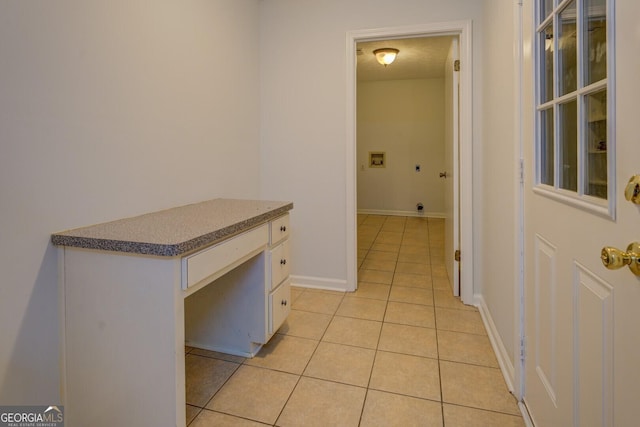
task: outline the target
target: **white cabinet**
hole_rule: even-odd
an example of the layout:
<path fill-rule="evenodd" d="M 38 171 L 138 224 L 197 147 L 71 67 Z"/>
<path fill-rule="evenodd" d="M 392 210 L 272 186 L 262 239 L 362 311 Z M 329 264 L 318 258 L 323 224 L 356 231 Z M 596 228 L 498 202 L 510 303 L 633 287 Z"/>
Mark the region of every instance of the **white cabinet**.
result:
<path fill-rule="evenodd" d="M 67 424 L 77 426 L 98 426 L 125 425 L 146 426 L 185 425 L 185 343 L 192 346 L 251 357 L 272 337 L 290 312 L 289 210 L 294 206 L 286 202 L 217 200 L 54 234 L 51 241 L 60 248 L 59 264 L 62 397 Z"/>
<path fill-rule="evenodd" d="M 288 213 L 260 227 L 221 243 L 234 251 L 239 247 L 245 247 L 245 254 L 236 262 L 221 266 L 219 260 L 225 257 L 210 257 L 225 251 L 217 245 L 183 258 L 183 278 L 187 277 L 188 295 L 185 299 L 185 342 L 188 346 L 248 357 L 254 356 L 283 323 L 290 311 L 289 254 L 289 244 Z M 191 277 L 206 279 L 192 283 Z"/>
<path fill-rule="evenodd" d="M 269 270 L 267 275 L 270 279 L 268 282 L 268 288 L 270 292 L 269 302 L 270 314 L 268 333 L 270 335 L 274 334 L 284 321 L 288 315 L 291 309 L 290 296 L 290 285 L 289 281 L 290 271 L 290 260 L 289 243 L 288 239 L 290 231 L 289 226 L 289 215 L 287 214 L 271 222 L 270 230 L 271 246 L 269 253 Z"/>

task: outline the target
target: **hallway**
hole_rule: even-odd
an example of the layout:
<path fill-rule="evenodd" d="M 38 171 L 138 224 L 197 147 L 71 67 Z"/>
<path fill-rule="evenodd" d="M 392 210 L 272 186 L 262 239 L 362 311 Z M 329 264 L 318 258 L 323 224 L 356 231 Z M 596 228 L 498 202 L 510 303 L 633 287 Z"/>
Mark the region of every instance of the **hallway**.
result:
<path fill-rule="evenodd" d="M 506 387 L 477 309 L 462 304 L 453 297 L 443 262 L 444 221 L 436 219 L 358 215 L 358 238 L 359 288 L 354 294 L 296 288 L 292 290 L 292 311 L 286 323 L 256 357 L 248 359 L 190 348 L 186 348 L 187 398 L 187 425 L 194 427 L 223 426 L 437 426 L 456 427 L 524 426 L 515 400 Z"/>

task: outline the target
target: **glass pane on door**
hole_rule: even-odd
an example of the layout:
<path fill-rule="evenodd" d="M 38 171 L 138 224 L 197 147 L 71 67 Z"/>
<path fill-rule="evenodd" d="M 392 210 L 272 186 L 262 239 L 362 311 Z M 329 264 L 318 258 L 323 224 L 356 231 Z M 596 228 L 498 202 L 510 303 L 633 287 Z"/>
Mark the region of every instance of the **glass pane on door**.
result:
<path fill-rule="evenodd" d="M 593 83 L 606 78 L 607 74 L 607 42 L 606 5 L 606 0 L 585 0 L 584 7 L 586 17 L 586 21 L 584 27 L 586 34 L 584 38 L 584 55 L 585 81 L 586 85 Z"/>
<path fill-rule="evenodd" d="M 542 40 L 541 46 L 545 49 L 541 56 L 540 54 L 541 62 L 540 66 L 541 68 L 541 102 L 544 103 L 552 100 L 554 96 L 553 88 L 554 74 L 554 54 L 553 56 L 554 44 L 553 25 L 551 24 L 544 28 L 541 34 Z"/>
<path fill-rule="evenodd" d="M 560 68 L 559 91 L 560 96 L 573 92 L 577 89 L 577 37 L 576 14 L 576 1 L 574 0 L 561 12 L 560 16 L 559 53 L 558 64 Z"/>
<path fill-rule="evenodd" d="M 613 39 L 607 36 L 608 19 L 614 0 L 535 0 L 536 14 L 539 20 L 536 32 L 537 43 L 535 52 L 536 90 L 536 184 L 546 187 L 541 194 L 557 193 L 555 197 L 589 210 L 593 208 L 599 211 L 604 207 L 612 211 L 614 203 L 605 203 L 612 195 L 608 182 L 614 174 L 614 159 L 609 155 L 615 142 L 609 139 L 611 128 L 608 124 L 613 118 L 607 117 L 607 103 L 612 101 L 609 83 L 615 76 L 608 72 L 608 65 Z"/>
<path fill-rule="evenodd" d="M 554 136 L 554 125 L 553 108 L 549 108 L 540 112 L 541 131 L 540 140 L 540 183 L 554 186 L 554 161 L 555 157 Z"/>
<path fill-rule="evenodd" d="M 560 151 L 559 166 L 560 164 L 559 176 L 560 180 L 559 187 L 566 190 L 577 191 L 577 173 L 578 169 L 577 160 L 577 101 L 573 100 L 559 106 L 559 118 L 560 134 L 559 147 Z"/>
<path fill-rule="evenodd" d="M 585 194 L 605 199 L 607 198 L 607 93 L 605 89 L 585 96 L 585 107 L 587 123 L 586 136 L 586 151 L 585 162 L 586 160 Z"/>
<path fill-rule="evenodd" d="M 543 2 L 543 6 L 542 11 L 543 11 L 543 15 L 541 18 L 541 22 L 545 19 L 550 15 L 554 8 L 554 1 L 552 0 L 540 0 Z"/>

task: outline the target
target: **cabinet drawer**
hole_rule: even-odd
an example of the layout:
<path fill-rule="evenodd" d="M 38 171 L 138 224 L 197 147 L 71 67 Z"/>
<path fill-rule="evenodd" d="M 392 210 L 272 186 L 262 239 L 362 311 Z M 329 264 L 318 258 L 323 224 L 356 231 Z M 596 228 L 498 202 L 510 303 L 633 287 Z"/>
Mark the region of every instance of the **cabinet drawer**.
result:
<path fill-rule="evenodd" d="M 284 239 L 288 237 L 290 232 L 289 219 L 289 213 L 276 219 L 271 222 L 270 237 L 270 244 L 273 245 Z"/>
<path fill-rule="evenodd" d="M 276 288 L 283 280 L 289 276 L 290 272 L 289 242 L 289 241 L 285 241 L 270 251 L 270 280 L 267 280 L 267 283 L 270 283 L 270 289 Z"/>
<path fill-rule="evenodd" d="M 270 296 L 269 335 L 274 334 L 286 319 L 291 309 L 291 298 L 290 281 L 286 280 L 282 285 L 277 288 Z"/>
<path fill-rule="evenodd" d="M 268 242 L 268 225 L 265 224 L 261 226 L 198 252 L 183 258 L 182 261 L 182 288 L 185 289 L 198 283 L 207 278 L 215 279 L 217 273 L 226 272 L 227 268 L 236 265 L 240 262 L 244 261 L 244 258 L 266 246 Z"/>

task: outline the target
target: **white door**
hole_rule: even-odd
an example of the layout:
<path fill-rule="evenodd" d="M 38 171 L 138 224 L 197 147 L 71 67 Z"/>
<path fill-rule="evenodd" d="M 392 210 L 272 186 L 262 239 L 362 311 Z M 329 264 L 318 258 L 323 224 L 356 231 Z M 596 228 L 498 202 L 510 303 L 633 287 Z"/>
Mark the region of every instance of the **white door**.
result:
<path fill-rule="evenodd" d="M 454 64 L 459 58 L 458 38 L 454 38 L 452 43 L 445 67 L 445 159 L 447 169 L 444 176 L 446 180 L 445 197 L 446 216 L 445 221 L 445 259 L 447 272 L 453 287 L 453 295 L 460 296 L 460 281 L 459 262 L 455 260 L 454 253 L 460 249 L 459 230 L 459 173 L 458 169 L 459 149 L 459 72 L 455 70 Z"/>
<path fill-rule="evenodd" d="M 617 0 L 609 6 L 608 33 L 601 19 L 606 0 L 537 1 L 524 0 L 524 117 L 523 126 L 526 173 L 525 190 L 525 380 L 524 401 L 537 427 L 591 426 L 639 426 L 638 403 L 640 391 L 640 280 L 626 267 L 615 270 L 607 270 L 601 261 L 601 249 L 607 245 L 625 249 L 631 241 L 640 241 L 640 208 L 625 199 L 624 192 L 630 176 L 640 173 L 640 145 L 638 138 L 640 75 L 640 2 L 636 0 Z M 541 10 L 546 5 L 556 19 L 549 21 L 534 15 L 535 2 Z M 543 58 L 540 76 L 536 81 L 533 57 L 538 51 Z M 607 33 L 607 42 L 615 41 L 615 50 L 606 49 L 601 37 Z M 580 64 L 588 64 L 589 76 L 582 73 Z M 538 145 L 538 163 L 535 158 L 536 141 L 547 141 Z M 606 162 L 608 158 L 608 188 L 602 185 L 607 178 Z M 608 69 L 601 64 L 606 59 L 609 63 Z M 552 74 L 562 68 L 564 73 Z"/>

